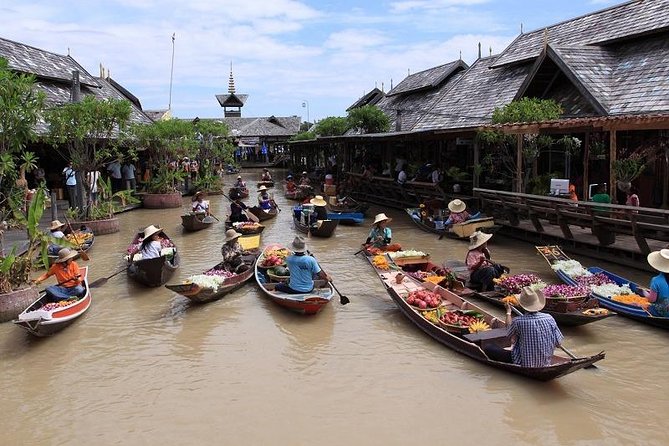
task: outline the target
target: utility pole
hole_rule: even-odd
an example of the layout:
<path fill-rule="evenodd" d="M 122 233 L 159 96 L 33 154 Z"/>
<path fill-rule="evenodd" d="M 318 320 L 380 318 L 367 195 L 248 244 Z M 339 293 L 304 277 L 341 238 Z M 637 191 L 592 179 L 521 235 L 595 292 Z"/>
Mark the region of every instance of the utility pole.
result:
<path fill-rule="evenodd" d="M 171 110 L 172 93 L 173 73 L 174 62 L 175 46 L 175 33 L 173 33 L 172 38 L 172 52 L 171 65 L 170 80 L 169 95 L 169 99 L 168 110 Z"/>

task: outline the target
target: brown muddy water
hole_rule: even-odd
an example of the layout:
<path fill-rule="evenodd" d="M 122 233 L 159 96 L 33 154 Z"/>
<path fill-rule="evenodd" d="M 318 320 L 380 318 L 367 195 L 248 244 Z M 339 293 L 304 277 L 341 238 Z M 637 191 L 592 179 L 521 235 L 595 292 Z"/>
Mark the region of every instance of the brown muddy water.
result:
<path fill-rule="evenodd" d="M 364 259 L 352 256 L 366 236 L 371 219 L 363 227 L 339 226 L 333 239 L 309 239 L 309 247 L 352 303 L 343 307 L 336 298 L 319 314 L 310 318 L 290 313 L 262 297 L 254 282 L 216 302 L 198 306 L 164 288 L 147 289 L 129 282 L 123 273 L 94 291 L 92 308 L 79 321 L 51 338 L 37 339 L 10 323 L 0 324 L 0 375 L 3 379 L 1 444 L 9 445 L 156 444 L 165 445 L 377 445 L 433 444 L 568 445 L 662 445 L 668 442 L 662 419 L 669 410 L 669 395 L 663 387 L 669 362 L 669 332 L 616 316 L 588 326 L 563 330 L 567 347 L 581 356 L 605 350 L 608 356 L 594 369 L 583 370 L 549 383 L 536 382 L 482 365 L 435 342 L 401 315 Z M 136 231 L 150 224 L 160 224 L 181 250 L 182 262 L 172 284 L 218 263 L 224 230 L 222 223 L 196 233 L 182 233 L 179 210 L 139 210 L 121 214 L 122 232 L 98 237 L 90 254 L 90 282 L 123 267 L 122 254 Z M 467 243 L 420 232 L 403 212 L 375 207 L 368 214 L 384 211 L 394 218 L 391 225 L 396 243 L 430 253 L 433 260 L 464 259 Z M 556 281 L 548 266 L 531 245 L 495 236 L 489 244 L 494 258 L 518 272 L 535 272 L 551 283 Z M 288 201 L 283 198 L 280 185 L 274 191 L 282 211 L 276 219 L 268 222 L 262 241 L 289 244 L 295 235 Z M 645 284 L 649 279 L 647 274 L 598 261 L 598 265 Z M 223 220 L 229 204 L 223 196 L 211 196 L 212 211 Z M 575 257 L 587 266 L 596 261 Z"/>

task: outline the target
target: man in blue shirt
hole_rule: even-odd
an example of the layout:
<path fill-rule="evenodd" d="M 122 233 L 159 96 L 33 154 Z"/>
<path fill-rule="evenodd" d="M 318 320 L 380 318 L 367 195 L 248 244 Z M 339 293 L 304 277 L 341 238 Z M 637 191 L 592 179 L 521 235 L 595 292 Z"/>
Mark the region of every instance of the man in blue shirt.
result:
<path fill-rule="evenodd" d="M 315 259 L 311 256 L 306 254 L 306 245 L 304 239 L 298 236 L 293 240 L 292 247 L 294 254 L 287 257 L 286 261 L 290 274 L 290 278 L 287 284 L 281 283 L 276 285 L 275 290 L 291 294 L 299 294 L 310 293 L 314 288 L 314 276 L 326 281 L 330 281 L 330 277 L 322 270 Z"/>

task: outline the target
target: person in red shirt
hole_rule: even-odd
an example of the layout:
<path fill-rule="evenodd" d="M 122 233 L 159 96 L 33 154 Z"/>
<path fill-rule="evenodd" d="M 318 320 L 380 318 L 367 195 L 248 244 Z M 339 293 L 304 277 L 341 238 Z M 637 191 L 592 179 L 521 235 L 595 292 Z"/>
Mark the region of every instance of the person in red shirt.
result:
<path fill-rule="evenodd" d="M 78 264 L 72 260 L 79 254 L 77 252 L 64 247 L 58 253 L 58 257 L 48 271 L 37 278 L 34 282 L 38 284 L 53 275 L 58 281 L 57 285 L 53 285 L 46 287 L 46 291 L 50 298 L 54 302 L 80 296 L 86 291 L 83 286 Z"/>

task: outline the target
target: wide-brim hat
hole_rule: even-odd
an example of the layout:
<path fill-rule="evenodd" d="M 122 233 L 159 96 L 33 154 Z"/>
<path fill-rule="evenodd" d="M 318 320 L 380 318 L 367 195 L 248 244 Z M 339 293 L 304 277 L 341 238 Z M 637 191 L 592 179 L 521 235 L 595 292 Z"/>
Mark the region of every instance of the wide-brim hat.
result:
<path fill-rule="evenodd" d="M 530 287 L 524 287 L 521 291 L 518 301 L 520 306 L 525 310 L 529 312 L 535 312 L 539 311 L 544 308 L 546 300 L 544 295 L 541 290 L 535 290 Z"/>
<path fill-rule="evenodd" d="M 225 233 L 225 238 L 224 242 L 229 242 L 238 238 L 242 236 L 242 234 L 233 229 L 228 229 Z"/>
<path fill-rule="evenodd" d="M 258 189 L 259 193 L 261 191 L 266 191 L 267 189 L 268 188 L 264 185 L 263 185 L 259 187 Z"/>
<path fill-rule="evenodd" d="M 242 177 L 243 176 L 239 175 L 238 174 L 237 179 L 242 179 Z"/>
<path fill-rule="evenodd" d="M 306 250 L 306 245 L 305 241 L 302 237 L 298 236 L 296 236 L 293 241 L 292 244 L 292 250 L 297 253 L 304 253 Z"/>
<path fill-rule="evenodd" d="M 662 249 L 659 251 L 652 252 L 647 256 L 647 260 L 651 267 L 661 272 L 669 273 L 669 249 Z"/>
<path fill-rule="evenodd" d="M 146 228 L 143 232 L 143 238 L 146 239 L 155 234 L 162 231 L 162 228 L 157 227 L 154 225 L 150 225 L 150 226 Z"/>
<path fill-rule="evenodd" d="M 199 197 L 203 197 L 204 196 L 204 192 L 202 191 L 198 191 L 193 195 L 192 200 L 192 201 L 196 201 Z"/>
<path fill-rule="evenodd" d="M 64 226 L 66 225 L 62 223 L 58 220 L 55 220 L 51 222 L 49 230 L 55 230 Z"/>
<path fill-rule="evenodd" d="M 458 199 L 454 199 L 448 203 L 448 208 L 451 212 L 456 213 L 460 213 L 466 210 L 466 205 L 462 200 Z"/>
<path fill-rule="evenodd" d="M 385 213 L 380 213 L 376 215 L 373 223 L 371 224 L 374 225 L 375 225 L 383 221 L 387 221 L 388 222 L 392 221 L 392 218 L 387 217 Z"/>
<path fill-rule="evenodd" d="M 285 178 L 287 179 L 291 179 L 294 177 L 291 175 L 289 175 Z"/>
<path fill-rule="evenodd" d="M 307 171 L 303 171 L 302 174 L 303 175 L 308 175 L 308 172 Z"/>
<path fill-rule="evenodd" d="M 316 206 L 325 206 L 328 204 L 327 203 L 321 195 L 317 195 L 312 199 L 310 200 L 310 204 L 312 204 Z"/>
<path fill-rule="evenodd" d="M 475 231 L 470 237 L 470 244 L 468 249 L 471 250 L 479 247 L 491 239 L 493 235 L 491 234 L 484 233 L 480 231 Z"/>
<path fill-rule="evenodd" d="M 73 258 L 77 256 L 79 252 L 72 250 L 68 248 L 62 248 L 58 253 L 58 257 L 55 261 L 55 263 L 61 263 Z"/>

